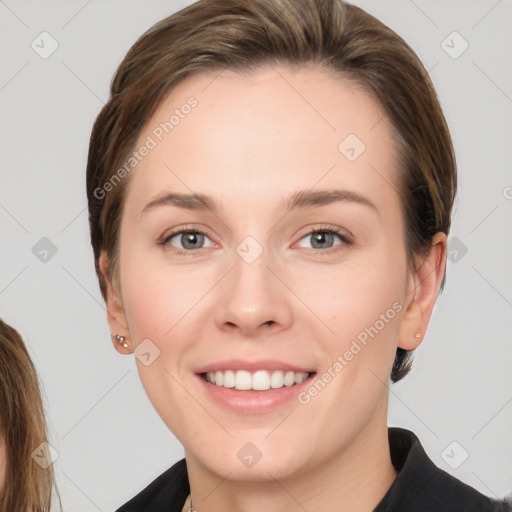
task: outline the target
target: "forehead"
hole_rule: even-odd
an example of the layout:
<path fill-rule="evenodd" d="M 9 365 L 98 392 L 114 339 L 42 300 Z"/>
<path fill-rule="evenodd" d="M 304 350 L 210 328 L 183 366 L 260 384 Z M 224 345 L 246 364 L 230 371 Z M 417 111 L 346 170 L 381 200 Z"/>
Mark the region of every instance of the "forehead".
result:
<path fill-rule="evenodd" d="M 233 70 L 195 73 L 179 83 L 161 104 L 140 133 L 136 149 L 149 142 L 150 148 L 131 173 L 128 197 L 141 210 L 144 201 L 165 189 L 177 189 L 183 192 L 198 192 L 216 196 L 220 194 L 236 197 L 244 196 L 246 201 L 268 199 L 273 193 L 292 193 L 299 188 L 311 188 L 321 181 L 322 188 L 336 186 L 383 196 L 393 193 L 396 157 L 389 124 L 381 106 L 371 95 L 353 81 L 309 67 L 268 66 L 243 75 Z M 383 192 L 383 184 L 392 189 Z"/>

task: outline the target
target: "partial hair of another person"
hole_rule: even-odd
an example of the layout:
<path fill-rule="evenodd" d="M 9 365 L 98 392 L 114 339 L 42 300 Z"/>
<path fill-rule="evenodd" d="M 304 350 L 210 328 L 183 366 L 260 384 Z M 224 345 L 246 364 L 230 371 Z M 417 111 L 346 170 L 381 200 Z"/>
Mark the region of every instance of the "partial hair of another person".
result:
<path fill-rule="evenodd" d="M 44 412 L 41 389 L 36 369 L 31 359 L 21 336 L 13 327 L 0 320 L 0 435 L 5 447 L 5 475 L 0 498 L 0 511 L 5 512 L 49 512 L 52 500 L 52 490 L 55 489 L 62 510 L 59 494 L 55 484 L 54 474 L 52 466 L 45 468 L 33 459 L 32 454 L 43 442 L 47 441 L 47 425 Z"/>
<path fill-rule="evenodd" d="M 312 65 L 337 77 L 355 82 L 376 98 L 392 126 L 397 154 L 398 183 L 390 183 L 400 195 L 405 226 L 404 234 L 408 266 L 414 270 L 423 256 L 430 251 L 433 236 L 437 232 L 449 233 L 457 182 L 455 157 L 450 134 L 434 87 L 427 71 L 410 46 L 392 30 L 377 19 L 356 6 L 337 0 L 200 0 L 152 26 L 133 46 L 121 63 L 112 81 L 110 98 L 96 119 L 91 136 L 87 168 L 87 188 L 91 237 L 101 294 L 106 298 L 107 285 L 99 267 L 100 252 L 106 251 L 109 265 L 109 275 L 114 285 L 119 289 L 119 231 L 125 193 L 129 178 L 116 174 L 128 159 L 144 125 L 177 84 L 193 73 L 205 71 L 220 72 L 225 68 L 248 74 L 267 65 L 284 63 L 293 66 Z M 398 347 L 391 375 L 393 383 L 401 379 L 411 370 L 411 353 Z M 106 194 L 102 186 L 115 181 Z M 440 289 L 444 288 L 445 274 Z"/>

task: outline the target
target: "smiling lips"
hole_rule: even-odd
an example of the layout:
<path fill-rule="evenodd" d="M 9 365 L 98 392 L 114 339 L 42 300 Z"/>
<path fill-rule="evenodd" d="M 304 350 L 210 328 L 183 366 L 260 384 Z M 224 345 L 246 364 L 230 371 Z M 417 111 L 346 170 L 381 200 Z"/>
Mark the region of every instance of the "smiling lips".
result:
<path fill-rule="evenodd" d="M 304 382 L 311 373 L 280 370 L 275 370 L 271 371 L 263 370 L 258 370 L 252 373 L 246 370 L 228 370 L 222 371 L 218 370 L 202 373 L 201 375 L 206 381 L 217 386 L 227 388 L 232 388 L 242 391 L 248 390 L 261 391 L 266 391 L 270 389 L 278 389 L 285 386 L 288 387 Z"/>
<path fill-rule="evenodd" d="M 213 362 L 195 369 L 195 373 L 210 398 L 223 408 L 237 413 L 250 414 L 264 414 L 290 403 L 294 403 L 298 395 L 310 382 L 316 373 L 316 364 L 309 365 L 294 364 L 284 358 L 280 359 L 264 359 L 252 360 L 233 358 L 233 359 Z"/>

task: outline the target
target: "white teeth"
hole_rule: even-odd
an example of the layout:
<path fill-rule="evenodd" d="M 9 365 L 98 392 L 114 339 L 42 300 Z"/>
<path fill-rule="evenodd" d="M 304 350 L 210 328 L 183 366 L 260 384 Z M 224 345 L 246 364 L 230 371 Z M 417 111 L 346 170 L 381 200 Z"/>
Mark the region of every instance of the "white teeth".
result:
<path fill-rule="evenodd" d="M 309 374 L 304 372 L 298 372 L 277 370 L 270 372 L 264 370 L 260 370 L 253 373 L 243 370 L 233 371 L 235 370 L 225 370 L 227 371 L 206 372 L 205 379 L 209 382 L 218 386 L 228 388 L 234 388 L 238 390 L 248 390 L 267 391 L 265 390 L 287 387 L 304 382 L 307 378 Z"/>
<path fill-rule="evenodd" d="M 273 372 L 270 378 L 270 386 L 273 388 L 279 388 L 283 386 L 283 372 L 280 370 Z"/>
<path fill-rule="evenodd" d="M 268 372 L 262 370 L 256 372 L 252 377 L 252 389 L 262 391 L 270 389 L 270 376 Z"/>
<path fill-rule="evenodd" d="M 289 372 L 286 373 L 284 377 L 284 385 L 286 386 L 290 386 L 294 384 L 295 382 L 295 377 L 294 372 L 289 371 Z"/>
<path fill-rule="evenodd" d="M 223 387 L 230 388 L 234 388 L 235 386 L 235 375 L 234 371 L 230 370 L 228 370 L 224 372 L 223 381 Z"/>
<path fill-rule="evenodd" d="M 252 380 L 250 372 L 241 370 L 238 370 L 235 375 L 235 388 L 238 390 L 248 390 L 252 389 Z"/>

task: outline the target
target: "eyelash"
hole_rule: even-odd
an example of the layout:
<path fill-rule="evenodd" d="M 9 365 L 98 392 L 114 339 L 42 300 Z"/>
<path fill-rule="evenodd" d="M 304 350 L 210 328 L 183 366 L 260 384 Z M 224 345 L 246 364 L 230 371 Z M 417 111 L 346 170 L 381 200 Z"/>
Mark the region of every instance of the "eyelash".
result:
<path fill-rule="evenodd" d="M 340 239 L 342 243 L 341 245 L 349 246 L 354 244 L 353 240 L 349 236 L 344 234 L 341 229 L 333 226 L 327 226 L 314 229 L 304 234 L 300 239 L 301 240 L 306 237 L 316 233 L 324 233 L 337 235 Z M 169 245 L 169 240 L 178 235 L 187 233 L 200 234 L 208 236 L 205 232 L 193 227 L 189 227 L 185 226 L 185 227 L 171 233 L 161 238 L 157 243 L 161 246 L 165 248 Z M 319 249 L 312 249 L 315 254 L 327 255 L 337 251 L 340 245 L 325 250 Z M 173 249 L 177 254 L 185 256 L 193 256 L 193 252 L 198 252 L 198 250 L 184 250 L 173 247 Z"/>

